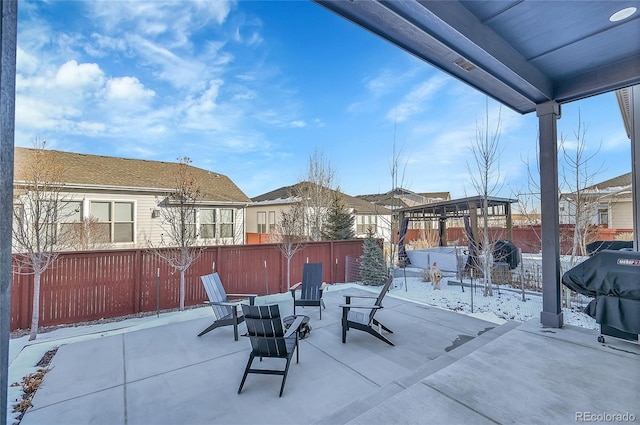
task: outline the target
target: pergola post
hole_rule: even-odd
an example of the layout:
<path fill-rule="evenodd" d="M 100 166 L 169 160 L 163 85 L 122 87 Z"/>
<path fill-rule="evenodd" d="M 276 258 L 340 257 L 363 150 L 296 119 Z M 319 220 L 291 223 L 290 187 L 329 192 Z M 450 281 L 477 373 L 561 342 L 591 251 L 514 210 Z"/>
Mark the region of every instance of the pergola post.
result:
<path fill-rule="evenodd" d="M 17 0 L 3 0 L 1 4 L 0 39 L 0 425 L 6 425 L 7 421 L 8 397 L 8 374 L 11 307 L 12 254 L 13 189 L 15 105 L 16 53 L 17 19 Z"/>
<path fill-rule="evenodd" d="M 439 227 L 438 225 L 439 233 L 439 246 L 446 246 L 448 245 L 447 234 L 447 228 L 446 219 L 447 221 L 446 215 L 444 215 L 439 218 Z"/>
<path fill-rule="evenodd" d="M 541 314 L 541 324 L 545 327 L 561 328 L 563 324 L 563 317 L 561 308 L 559 219 L 558 178 L 557 133 L 557 120 L 560 116 L 560 105 L 553 100 L 537 105 L 537 115 L 539 119 L 539 130 L 541 207 L 542 266 L 543 307 Z"/>
<path fill-rule="evenodd" d="M 468 208 L 470 221 L 470 225 L 473 239 L 477 244 L 478 238 L 478 221 L 477 210 L 478 206 L 474 201 L 468 202 Z"/>
<path fill-rule="evenodd" d="M 629 120 L 630 128 L 632 164 L 632 197 L 633 219 L 634 251 L 640 251 L 640 86 L 636 85 L 629 88 L 630 100 L 629 98 L 630 109 Z"/>
<path fill-rule="evenodd" d="M 505 215 L 506 221 L 506 230 L 507 240 L 512 241 L 513 241 L 513 232 L 512 215 L 512 211 L 511 204 L 509 203 L 505 203 L 504 208 Z"/>

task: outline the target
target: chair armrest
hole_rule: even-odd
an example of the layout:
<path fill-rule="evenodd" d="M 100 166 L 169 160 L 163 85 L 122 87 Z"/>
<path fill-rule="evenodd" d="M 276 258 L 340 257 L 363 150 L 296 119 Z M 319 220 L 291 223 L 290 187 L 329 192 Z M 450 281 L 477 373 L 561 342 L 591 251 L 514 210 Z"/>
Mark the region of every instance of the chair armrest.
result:
<path fill-rule="evenodd" d="M 289 290 L 293 298 L 295 299 L 295 292 L 297 289 L 302 283 L 303 282 L 299 282 L 291 286 Z"/>
<path fill-rule="evenodd" d="M 346 299 L 347 297 L 352 298 L 372 299 L 377 299 L 378 295 L 357 295 L 343 294 L 343 295 Z"/>
<path fill-rule="evenodd" d="M 286 338 L 290 337 L 293 333 L 293 332 L 297 332 L 304 319 L 305 316 L 300 315 L 296 315 L 294 321 L 288 329 L 284 336 L 284 338 Z"/>
<path fill-rule="evenodd" d="M 250 305 L 254 305 L 255 301 L 255 298 L 259 295 L 255 294 L 227 294 L 227 297 L 240 298 L 249 299 L 249 301 Z M 241 301 L 237 302 L 240 303 L 240 302 Z"/>
<path fill-rule="evenodd" d="M 237 302 L 218 302 L 206 301 L 205 304 L 212 305 L 229 306 L 234 307 L 232 306 L 237 306 L 242 304 L 243 303 L 239 301 Z"/>
<path fill-rule="evenodd" d="M 369 309 L 379 309 L 383 308 L 383 306 L 371 305 L 362 305 L 346 304 L 342 304 L 344 305 L 339 305 L 339 307 L 344 308 L 350 308 Z"/>

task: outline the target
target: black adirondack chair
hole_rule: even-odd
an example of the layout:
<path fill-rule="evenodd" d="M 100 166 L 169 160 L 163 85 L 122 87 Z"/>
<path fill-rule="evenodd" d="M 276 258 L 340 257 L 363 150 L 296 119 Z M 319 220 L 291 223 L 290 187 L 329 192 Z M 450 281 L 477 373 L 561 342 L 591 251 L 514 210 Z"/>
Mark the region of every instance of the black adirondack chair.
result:
<path fill-rule="evenodd" d="M 289 288 L 294 301 L 294 316 L 296 313 L 296 306 L 318 306 L 320 313 L 320 321 L 322 318 L 322 308 L 326 308 L 322 296 L 323 291 L 322 287 L 323 263 L 305 263 L 303 267 L 303 276 L 302 281 Z M 296 298 L 297 289 L 301 286 L 300 296 Z"/>
<path fill-rule="evenodd" d="M 382 334 L 382 330 L 393 333 L 390 329 L 380 323 L 374 316 L 379 309 L 383 308 L 382 301 L 393 281 L 393 277 L 390 276 L 383 286 L 379 295 L 344 295 L 346 303 L 340 306 L 342 309 L 342 342 L 346 344 L 346 337 L 348 329 L 356 329 L 364 331 L 389 344 L 394 346 L 393 342 Z M 355 304 L 351 304 L 351 298 L 368 299 L 375 299 L 374 305 Z"/>
<path fill-rule="evenodd" d="M 205 303 L 212 307 L 216 319 L 211 325 L 198 334 L 198 338 L 216 328 L 231 325 L 234 327 L 234 339 L 238 341 L 238 325 L 244 321 L 244 317 L 238 314 L 237 307 L 248 299 L 250 304 L 253 305 L 257 294 L 226 294 L 218 273 L 214 273 L 200 277 L 206 291 L 209 300 Z M 230 301 L 229 298 L 238 298 L 241 300 Z"/>
<path fill-rule="evenodd" d="M 247 328 L 246 336 L 250 338 L 252 348 L 244 374 L 238 390 L 238 395 L 242 390 L 248 373 L 275 375 L 283 375 L 279 396 L 282 396 L 290 364 L 294 351 L 296 352 L 296 362 L 299 362 L 298 343 L 298 329 L 305 316 L 295 316 L 295 320 L 286 331 L 277 304 L 260 306 L 242 304 L 242 308 Z M 263 358 L 276 358 L 287 359 L 284 369 L 251 368 L 253 362 L 256 357 Z"/>

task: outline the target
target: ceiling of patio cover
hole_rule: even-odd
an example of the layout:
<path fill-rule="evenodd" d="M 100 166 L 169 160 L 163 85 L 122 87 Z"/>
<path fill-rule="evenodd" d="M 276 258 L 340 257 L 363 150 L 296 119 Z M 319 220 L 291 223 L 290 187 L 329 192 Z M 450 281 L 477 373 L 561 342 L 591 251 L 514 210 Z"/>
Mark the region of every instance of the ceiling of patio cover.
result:
<path fill-rule="evenodd" d="M 640 83 L 640 10 L 626 19 L 612 22 L 609 18 L 619 10 L 640 5 L 635 1 L 545 1 L 523 0 L 496 1 L 354 0 L 314 0 L 314 1 L 492 97 L 520 113 L 535 112 L 536 105 L 551 100 L 563 103 L 633 85 Z"/>

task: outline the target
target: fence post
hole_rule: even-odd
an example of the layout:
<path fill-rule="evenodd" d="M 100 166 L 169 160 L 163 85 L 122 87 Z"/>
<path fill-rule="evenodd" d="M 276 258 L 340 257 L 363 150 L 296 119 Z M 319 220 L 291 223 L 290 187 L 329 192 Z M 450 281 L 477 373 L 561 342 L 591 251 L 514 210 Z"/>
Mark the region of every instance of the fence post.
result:
<path fill-rule="evenodd" d="M 18 326 L 22 329 L 30 329 L 30 319 L 32 315 L 32 309 L 33 305 L 32 300 L 33 274 L 17 274 L 20 284 L 21 289 L 20 298 L 20 318 Z"/>
<path fill-rule="evenodd" d="M 133 304 L 134 314 L 140 313 L 141 297 L 141 284 L 143 267 L 142 266 L 142 250 L 137 249 L 134 257 L 134 273 Z"/>
<path fill-rule="evenodd" d="M 334 242 L 333 239 L 330 243 L 330 262 L 334 262 Z M 335 275 L 337 271 L 334 267 L 331 267 L 331 270 L 330 283 L 334 284 L 336 281 L 336 277 Z"/>

